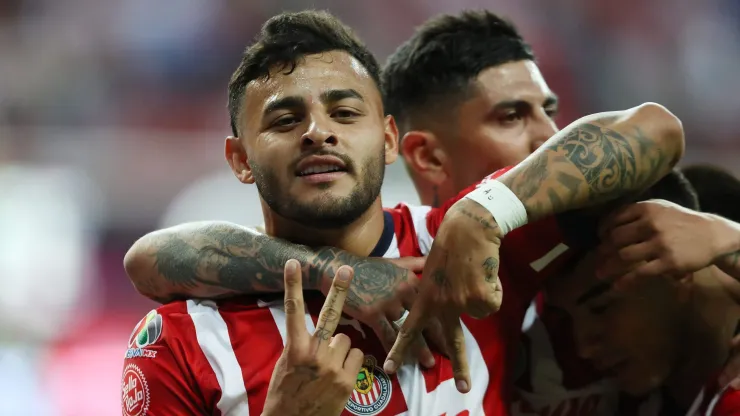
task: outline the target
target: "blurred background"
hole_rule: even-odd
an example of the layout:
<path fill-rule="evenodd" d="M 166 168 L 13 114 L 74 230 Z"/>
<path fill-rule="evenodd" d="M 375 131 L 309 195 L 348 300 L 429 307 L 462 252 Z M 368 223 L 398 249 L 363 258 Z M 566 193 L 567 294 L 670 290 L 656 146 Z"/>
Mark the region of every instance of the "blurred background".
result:
<path fill-rule="evenodd" d="M 135 293 L 122 270 L 123 255 L 136 238 L 154 229 L 186 221 L 220 219 L 251 225 L 262 223 L 256 188 L 238 184 L 223 159 L 223 138 L 230 133 L 226 105 L 226 83 L 262 22 L 277 12 L 308 7 L 329 9 L 355 29 L 382 61 L 413 32 L 413 28 L 435 14 L 470 8 L 488 8 L 511 18 L 533 46 L 546 79 L 562 101 L 561 127 L 585 113 L 624 108 L 646 101 L 661 102 L 680 116 L 687 131 L 688 162 L 712 162 L 740 173 L 740 4 L 735 0 L 379 0 L 360 2 L 325 0 L 0 0 L 0 415 L 120 415 L 120 374 L 128 337 L 136 322 L 156 305 Z M 389 168 L 383 193 L 385 205 L 418 201 L 400 162 Z"/>

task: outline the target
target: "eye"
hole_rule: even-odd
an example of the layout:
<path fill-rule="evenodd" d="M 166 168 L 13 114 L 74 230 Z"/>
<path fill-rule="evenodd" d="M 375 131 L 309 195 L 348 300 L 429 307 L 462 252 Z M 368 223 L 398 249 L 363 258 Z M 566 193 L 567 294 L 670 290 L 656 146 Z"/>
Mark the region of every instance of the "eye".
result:
<path fill-rule="evenodd" d="M 359 114 L 358 112 L 354 110 L 346 108 L 341 108 L 332 112 L 331 116 L 332 118 L 345 119 L 352 118 L 360 115 Z"/>
<path fill-rule="evenodd" d="M 504 124 L 512 124 L 522 120 L 523 116 L 520 112 L 516 111 L 508 113 L 507 113 L 503 115 L 500 119 L 500 121 Z"/>
<path fill-rule="evenodd" d="M 271 127 L 275 127 L 282 128 L 291 127 L 301 122 L 300 118 L 294 115 L 286 115 L 280 117 L 271 123 Z"/>
<path fill-rule="evenodd" d="M 545 109 L 545 111 L 548 116 L 548 117 L 553 118 L 557 116 L 559 111 L 559 109 L 557 108 L 548 108 L 550 109 Z"/>

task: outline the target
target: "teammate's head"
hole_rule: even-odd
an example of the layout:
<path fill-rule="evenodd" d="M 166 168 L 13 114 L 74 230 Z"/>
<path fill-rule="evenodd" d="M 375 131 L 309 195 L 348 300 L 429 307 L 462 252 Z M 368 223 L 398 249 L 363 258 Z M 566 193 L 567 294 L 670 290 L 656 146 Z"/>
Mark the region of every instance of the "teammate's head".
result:
<path fill-rule="evenodd" d="M 679 281 L 673 277 L 663 277 L 638 279 L 618 291 L 613 290 L 610 282 L 598 279 L 595 275 L 595 253 L 591 252 L 576 262 L 574 267 L 562 277 L 547 282 L 546 292 L 548 307 L 563 311 L 572 319 L 578 352 L 584 358 L 592 361 L 596 368 L 614 376 L 622 389 L 631 394 L 640 395 L 661 385 L 671 373 L 681 354 L 682 331 L 690 315 L 688 304 L 692 289 L 691 276 Z M 664 199 L 692 209 L 698 208 L 696 197 L 687 181 L 675 170 L 659 182 L 641 199 Z"/>
<path fill-rule="evenodd" d="M 229 109 L 234 137 L 226 140 L 226 158 L 239 180 L 245 183 L 256 183 L 261 197 L 270 209 L 281 216 L 308 226 L 338 228 L 347 225 L 364 213 L 379 196 L 386 163 L 392 163 L 397 156 L 397 131 L 392 117 L 385 117 L 379 85 L 379 67 L 374 57 L 350 29 L 329 13 L 314 11 L 278 14 L 264 24 L 255 43 L 246 49 L 229 85 Z"/>
<path fill-rule="evenodd" d="M 557 130 L 551 118 L 557 110 L 557 100 L 547 85 L 535 62 L 532 50 L 511 23 L 489 11 L 466 11 L 456 15 L 442 15 L 423 24 L 407 42 L 400 46 L 388 60 L 382 74 L 385 109 L 395 116 L 402 134 L 401 152 L 418 188 L 433 185 L 447 198 L 497 169 L 520 162 Z"/>
<path fill-rule="evenodd" d="M 740 180 L 729 172 L 718 167 L 707 165 L 694 165 L 682 169 L 683 173 L 690 182 L 698 194 L 701 211 L 716 214 L 736 222 L 740 222 Z"/>

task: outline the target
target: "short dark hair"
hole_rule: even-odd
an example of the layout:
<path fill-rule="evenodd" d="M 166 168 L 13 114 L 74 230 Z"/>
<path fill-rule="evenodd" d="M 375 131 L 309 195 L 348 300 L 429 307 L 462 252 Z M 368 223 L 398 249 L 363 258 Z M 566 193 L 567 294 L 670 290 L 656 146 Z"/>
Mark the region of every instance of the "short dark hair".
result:
<path fill-rule="evenodd" d="M 229 100 L 228 105 L 233 136 L 238 136 L 238 120 L 247 84 L 251 81 L 263 77 L 268 78 L 272 69 L 285 70 L 288 75 L 296 68 L 300 59 L 308 55 L 331 51 L 344 51 L 360 62 L 380 88 L 380 66 L 373 55 L 348 26 L 344 24 L 336 17 L 325 11 L 306 10 L 308 11 L 282 13 L 271 18 L 265 22 L 254 43 L 244 51 L 240 65 L 232 75 L 228 89 Z"/>
<path fill-rule="evenodd" d="M 731 173 L 719 167 L 708 165 L 693 165 L 682 169 L 683 174 L 693 186 L 698 196 L 701 209 L 704 212 L 716 214 L 736 222 L 740 222 L 740 180 Z"/>
<path fill-rule="evenodd" d="M 692 186 L 683 174 L 677 169 L 673 169 L 650 188 L 639 195 L 626 198 L 620 202 L 627 204 L 654 199 L 662 199 L 693 210 L 699 210 L 699 203 L 697 195 Z M 584 249 L 590 249 L 599 245 L 598 226 L 601 218 L 593 215 L 584 215 L 579 211 L 571 211 L 559 215 L 558 220 L 561 229 L 566 230 L 568 241 L 574 246 Z"/>
<path fill-rule="evenodd" d="M 468 93 L 471 82 L 485 69 L 511 62 L 535 59 L 531 47 L 525 42 L 512 23 L 489 11 L 465 11 L 457 15 L 441 15 L 428 21 L 419 27 L 411 38 L 399 47 L 388 59 L 382 73 L 385 110 L 394 116 L 401 125 L 409 122 L 410 116 L 425 106 L 438 100 L 463 97 Z"/>
<path fill-rule="evenodd" d="M 674 169 L 638 197 L 636 201 L 643 201 L 653 199 L 660 199 L 668 201 L 689 209 L 697 211 L 700 209 L 700 202 L 697 193 L 692 185 L 682 172 L 678 169 Z"/>

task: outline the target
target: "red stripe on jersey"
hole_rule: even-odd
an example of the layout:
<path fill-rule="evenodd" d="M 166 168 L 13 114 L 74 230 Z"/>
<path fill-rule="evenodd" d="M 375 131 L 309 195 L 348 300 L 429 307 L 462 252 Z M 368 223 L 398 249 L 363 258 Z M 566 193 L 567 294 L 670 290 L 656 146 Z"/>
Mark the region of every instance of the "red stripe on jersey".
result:
<path fill-rule="evenodd" d="M 273 369 L 283 350 L 283 341 L 275 320 L 268 305 L 282 307 L 282 295 L 265 299 L 269 302 L 263 308 L 254 303 L 254 298 L 244 303 L 238 302 L 222 302 L 219 308 L 219 312 L 228 328 L 233 350 L 240 365 L 243 378 L 248 395 L 248 401 L 250 414 L 257 415 L 261 414 L 264 406 Z"/>
<path fill-rule="evenodd" d="M 417 257 L 422 256 L 418 239 L 409 207 L 404 204 L 400 204 L 393 209 L 387 209 L 386 212 L 389 212 L 393 218 L 398 251 L 401 257 Z"/>

